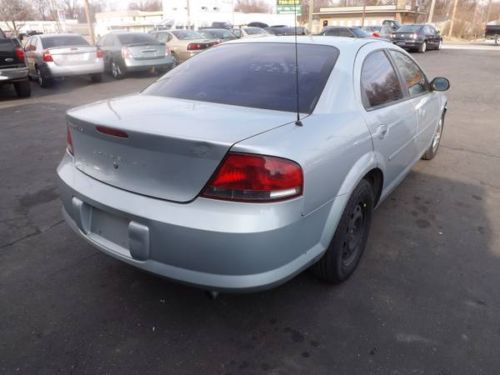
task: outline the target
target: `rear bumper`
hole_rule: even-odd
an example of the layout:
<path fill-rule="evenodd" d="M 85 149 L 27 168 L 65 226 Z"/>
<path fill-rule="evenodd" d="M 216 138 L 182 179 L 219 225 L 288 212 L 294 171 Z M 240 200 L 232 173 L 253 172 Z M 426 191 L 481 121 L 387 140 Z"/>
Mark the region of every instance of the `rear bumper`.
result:
<path fill-rule="evenodd" d="M 0 84 L 3 83 L 7 83 L 19 81 L 23 81 L 27 79 L 28 79 L 28 70 L 27 66 L 22 68 L 18 68 L 0 69 Z"/>
<path fill-rule="evenodd" d="M 419 48 L 423 43 L 423 41 L 421 40 L 393 40 L 392 43 L 402 48 Z"/>
<path fill-rule="evenodd" d="M 301 216 L 302 198 L 271 204 L 242 204 L 199 198 L 188 204 L 181 204 L 151 198 L 121 190 L 99 182 L 77 170 L 73 165 L 72 157 L 66 155 L 58 168 L 59 186 L 64 208 L 64 216 L 69 226 L 92 245 L 105 253 L 141 269 L 181 282 L 211 290 L 234 291 L 251 291 L 269 288 L 286 281 L 317 260 L 326 248 L 321 242 L 324 226 L 336 202 L 330 202 L 307 216 Z M 106 228 L 93 228 L 93 217 L 107 217 Z M 103 237 L 99 234 L 108 230 L 112 232 Z M 339 202 L 340 212 L 344 202 Z"/>
<path fill-rule="evenodd" d="M 104 63 L 102 59 L 98 59 L 95 63 L 91 64 L 71 65 L 58 65 L 53 62 L 47 62 L 44 67 L 46 71 L 50 76 L 55 78 L 62 77 L 79 76 L 84 75 L 95 74 L 99 74 L 104 72 Z"/>
<path fill-rule="evenodd" d="M 167 68 L 173 65 L 173 60 L 171 56 L 167 56 L 164 58 L 155 59 L 147 60 L 140 60 L 126 59 L 124 60 L 127 71 L 141 71 L 148 70 L 154 67 L 159 68 Z"/>

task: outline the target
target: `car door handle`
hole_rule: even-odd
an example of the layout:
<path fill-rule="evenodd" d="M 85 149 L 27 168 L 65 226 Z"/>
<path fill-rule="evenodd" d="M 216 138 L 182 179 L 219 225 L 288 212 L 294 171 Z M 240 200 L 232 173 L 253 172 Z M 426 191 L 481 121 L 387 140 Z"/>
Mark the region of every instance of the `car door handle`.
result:
<path fill-rule="evenodd" d="M 384 139 L 388 132 L 388 128 L 387 125 L 380 125 L 376 130 L 372 136 L 380 139 Z"/>

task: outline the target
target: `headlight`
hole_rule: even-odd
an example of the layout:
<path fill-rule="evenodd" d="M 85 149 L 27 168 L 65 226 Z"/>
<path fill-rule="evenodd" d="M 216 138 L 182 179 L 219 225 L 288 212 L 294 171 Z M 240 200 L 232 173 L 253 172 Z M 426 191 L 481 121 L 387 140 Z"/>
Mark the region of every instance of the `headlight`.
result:
<path fill-rule="evenodd" d="M 411 36 L 412 39 L 417 39 L 418 35 L 415 33 L 414 32 Z"/>

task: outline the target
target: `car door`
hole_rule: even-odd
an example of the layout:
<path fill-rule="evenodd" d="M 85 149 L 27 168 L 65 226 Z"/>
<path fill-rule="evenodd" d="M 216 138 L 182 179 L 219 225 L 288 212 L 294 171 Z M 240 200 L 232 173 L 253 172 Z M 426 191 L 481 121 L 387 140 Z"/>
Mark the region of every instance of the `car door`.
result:
<path fill-rule="evenodd" d="M 391 48 L 389 52 L 394 64 L 399 72 L 403 81 L 404 88 L 408 95 L 414 111 L 417 115 L 417 131 L 416 140 L 419 152 L 419 155 L 423 154 L 430 144 L 440 117 L 440 102 L 437 93 L 433 92 L 427 79 L 424 73 L 414 60 L 405 53 Z"/>
<path fill-rule="evenodd" d="M 389 191 L 398 184 L 418 158 L 418 152 L 416 143 L 417 123 L 417 117 L 413 106 L 405 93 L 399 76 L 386 50 L 376 46 L 367 45 L 359 51 L 356 59 L 354 76 L 362 107 L 362 111 L 365 122 L 371 134 L 374 148 L 381 168 L 384 172 L 384 190 Z"/>

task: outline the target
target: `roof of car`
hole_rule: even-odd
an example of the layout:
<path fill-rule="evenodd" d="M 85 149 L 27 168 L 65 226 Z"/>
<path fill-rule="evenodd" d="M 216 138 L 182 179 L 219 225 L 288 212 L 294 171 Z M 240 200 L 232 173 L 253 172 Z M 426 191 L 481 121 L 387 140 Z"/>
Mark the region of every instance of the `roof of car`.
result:
<path fill-rule="evenodd" d="M 77 36 L 82 37 L 82 35 L 75 33 L 47 33 L 43 34 L 37 34 L 32 36 L 38 36 L 42 38 L 51 37 L 62 37 L 73 36 Z"/>
<path fill-rule="evenodd" d="M 354 38 L 330 36 L 297 36 L 297 42 L 301 44 L 308 44 L 327 45 L 336 47 L 340 49 L 351 49 L 357 50 L 363 46 L 370 43 L 378 43 L 389 46 L 393 46 L 394 44 L 377 39 L 367 38 Z M 227 44 L 240 43 L 288 43 L 292 44 L 295 43 L 295 36 L 270 36 L 263 38 L 245 38 L 227 42 Z"/>

